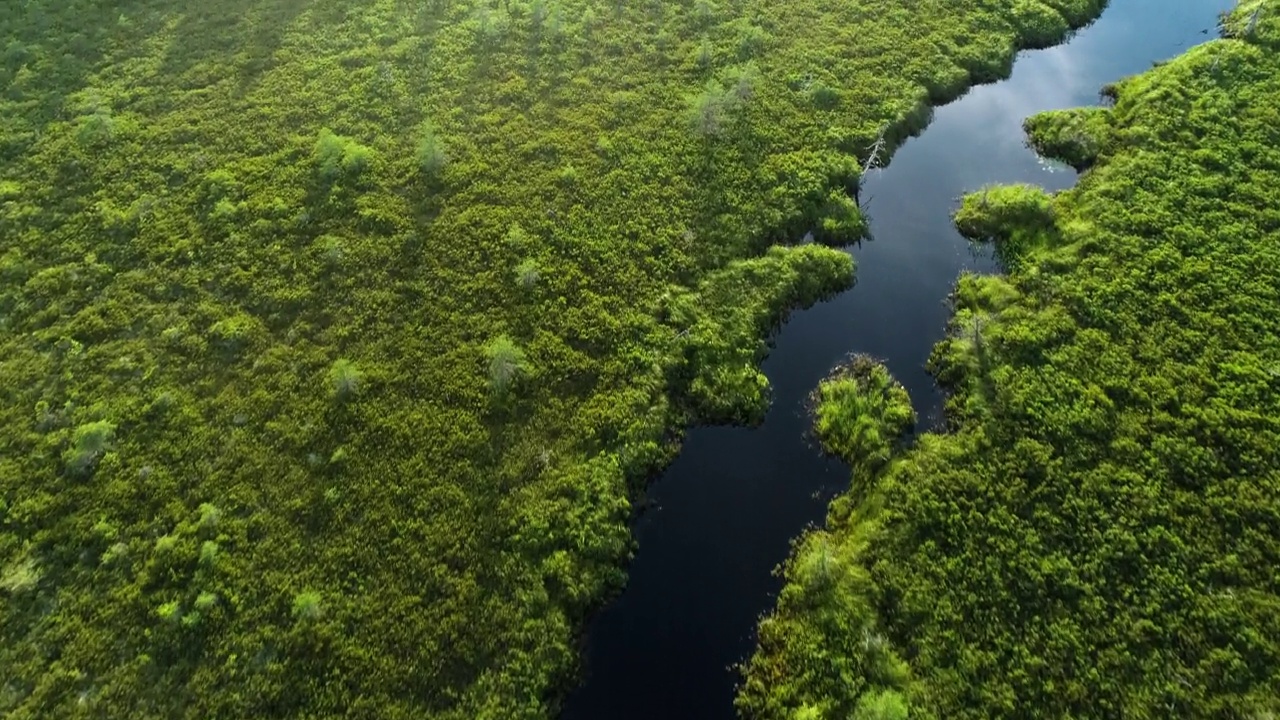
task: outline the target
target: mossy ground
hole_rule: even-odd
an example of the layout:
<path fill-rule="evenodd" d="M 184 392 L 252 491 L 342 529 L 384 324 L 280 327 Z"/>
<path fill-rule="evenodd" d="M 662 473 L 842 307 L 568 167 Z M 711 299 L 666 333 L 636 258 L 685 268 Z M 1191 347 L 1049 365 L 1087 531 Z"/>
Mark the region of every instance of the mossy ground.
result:
<path fill-rule="evenodd" d="M 866 666 L 867 648 L 828 626 L 828 613 L 875 620 L 876 635 L 906 663 L 899 689 L 915 718 L 1126 717 L 1262 718 L 1280 712 L 1280 454 L 1280 166 L 1280 15 L 1260 2 L 1244 2 L 1223 22 L 1228 38 L 1211 42 L 1114 87 L 1114 108 L 1044 115 L 1027 122 L 1036 145 L 1091 166 L 1076 188 L 1053 198 L 1022 187 L 979 192 L 967 198 L 957 220 L 974 234 L 993 237 L 1010 268 L 1007 277 L 964 276 L 958 284 L 951 336 L 936 348 L 931 364 L 950 388 L 948 435 L 927 435 L 887 465 L 871 498 L 838 501 L 874 523 L 833 521 L 821 535 L 825 555 L 866 601 L 847 613 L 834 601 L 787 605 L 805 586 L 796 576 L 812 551 L 802 544 L 788 567 L 788 583 L 774 615 L 761 624 L 761 647 L 749 666 L 740 705 L 754 718 L 844 717 L 854 691 L 883 684 Z M 848 670 L 848 677 L 821 674 L 821 666 Z M 1084 153 L 1078 131 L 1099 142 Z"/>

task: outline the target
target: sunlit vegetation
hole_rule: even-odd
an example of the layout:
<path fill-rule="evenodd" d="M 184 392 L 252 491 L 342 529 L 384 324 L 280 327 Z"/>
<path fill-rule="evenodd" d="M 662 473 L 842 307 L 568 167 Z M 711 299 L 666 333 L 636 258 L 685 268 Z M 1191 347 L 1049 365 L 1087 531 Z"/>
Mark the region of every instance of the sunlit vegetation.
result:
<path fill-rule="evenodd" d="M 574 637 L 584 615 L 623 583 L 631 499 L 674 450 L 675 430 L 692 421 L 757 418 L 769 394 L 758 366 L 764 336 L 785 311 L 849 285 L 853 270 L 848 254 L 820 245 L 783 248 L 810 233 L 825 243 L 856 240 L 865 224 L 852 199 L 868 147 L 884 136 L 887 151 L 928 120 L 929 105 L 1007 71 L 1015 49 L 1090 18 L 1099 0 L 864 0 L 623 3 L 592 0 L 409 3 L 386 0 L 27 0 L 0 11 L 0 586 L 0 713 L 10 717 L 213 717 L 544 718 L 574 674 Z"/>
<path fill-rule="evenodd" d="M 359 391 L 364 381 L 364 375 L 349 360 L 341 359 L 333 364 L 329 370 L 328 377 L 335 397 L 341 400 L 353 398 Z"/>
<path fill-rule="evenodd" d="M 773 613 L 759 624 L 759 650 L 745 668 L 746 678 L 738 699 L 739 710 L 747 717 L 786 718 L 852 718 L 856 720 L 897 720 L 907 717 L 908 666 L 886 637 L 877 615 L 877 588 L 864 563 L 865 541 L 879 529 L 879 477 L 886 463 L 916 419 L 906 390 L 890 376 L 886 367 L 865 356 L 854 356 L 837 368 L 810 397 L 815 433 L 824 450 L 843 458 L 853 467 L 853 489 L 832 506 L 826 529 L 811 531 L 798 540 L 783 571 L 786 582 Z"/>
<path fill-rule="evenodd" d="M 868 471 L 878 470 L 890 457 L 894 442 L 914 425 L 915 415 L 905 388 L 893 380 L 885 366 L 866 356 L 855 356 L 839 366 L 813 393 L 810 400 L 814 417 L 814 432 L 824 450 Z"/>
<path fill-rule="evenodd" d="M 1076 188 L 1052 198 L 1023 187 L 979 191 L 966 199 L 957 219 L 970 233 L 993 238 L 1010 267 L 1007 277 L 965 276 L 958 284 L 950 336 L 936 348 L 931 364 L 950 389 L 948 434 L 927 435 L 888 462 L 873 488 L 834 503 L 828 525 L 797 546 L 777 610 L 761 624 L 759 651 L 749 665 L 739 705 L 757 718 L 848 717 L 853 693 L 898 692 L 914 718 L 1118 717 L 1263 718 L 1280 712 L 1280 305 L 1280 54 L 1280 12 L 1248 0 L 1224 20 L 1225 36 L 1111 88 L 1115 107 L 1041 116 L 1027 121 L 1034 145 L 1090 168 Z M 904 663 L 901 682 L 890 682 L 846 628 L 829 620 L 832 614 L 872 628 Z M 844 578 L 862 604 L 840 597 L 813 599 L 808 576 L 819 552 L 825 576 Z"/>
<path fill-rule="evenodd" d="M 999 259 L 1010 269 L 1014 269 L 1019 260 L 1034 248 L 1052 243 L 1058 235 L 1051 196 L 1041 188 L 1028 185 L 1010 185 L 986 188 L 965 197 L 954 218 L 957 229 L 964 235 L 975 240 L 1000 240 L 996 247 Z"/>
<path fill-rule="evenodd" d="M 1111 134 L 1110 114 L 1105 108 L 1087 107 L 1041 113 L 1029 118 L 1024 122 L 1024 129 L 1032 140 L 1037 151 L 1046 156 L 1059 159 L 1079 170 L 1087 169 L 1094 161 L 1101 150 L 1113 141 Z"/>

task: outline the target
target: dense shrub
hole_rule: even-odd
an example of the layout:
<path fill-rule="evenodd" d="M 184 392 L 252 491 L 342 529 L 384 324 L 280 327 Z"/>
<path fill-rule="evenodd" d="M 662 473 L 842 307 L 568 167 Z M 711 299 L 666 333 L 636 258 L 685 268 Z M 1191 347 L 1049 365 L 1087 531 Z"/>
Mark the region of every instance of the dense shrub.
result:
<path fill-rule="evenodd" d="M 1040 154 L 1063 161 L 1079 170 L 1087 169 L 1097 158 L 1102 149 L 1112 142 L 1110 119 L 1112 114 L 1106 109 L 1094 107 L 1045 112 L 1028 118 L 1024 123 L 1024 128 L 1033 145 Z"/>
<path fill-rule="evenodd" d="M 334 397 L 340 400 L 350 399 L 359 393 L 364 380 L 364 375 L 352 362 L 346 359 L 339 359 L 331 365 L 328 374 L 329 383 Z"/>
<path fill-rule="evenodd" d="M 1081 125 L 1100 141 L 1077 188 L 1052 199 L 1021 186 L 969 196 L 957 219 L 969 233 L 998 239 L 1055 237 L 1055 244 L 1028 244 L 1006 278 L 965 276 L 957 287 L 951 334 L 934 352 L 931 365 L 953 392 L 947 403 L 951 433 L 926 436 L 890 461 L 869 491 L 864 483 L 833 503 L 821 543 L 823 576 L 859 578 L 867 603 L 851 610 L 831 599 L 812 598 L 813 540 L 797 545 L 776 611 L 760 624 L 760 647 L 749 665 L 738 705 L 752 718 L 849 717 L 851 693 L 862 693 L 855 711 L 901 716 L 905 708 L 875 687 L 877 675 L 866 667 L 866 647 L 827 620 L 833 613 L 878 625 L 886 646 L 903 649 L 907 681 L 883 690 L 902 694 L 913 718 L 1270 717 L 1280 710 L 1280 491 L 1280 355 L 1280 214 L 1274 190 L 1280 180 L 1280 57 L 1272 49 L 1280 24 L 1260 21 L 1253 32 L 1209 43 L 1116 86 L 1112 109 L 1042 116 L 1027 123 L 1042 145 L 1057 147 Z M 1225 24 L 1244 29 L 1259 4 L 1243 3 Z M 837 680 L 815 668 L 849 669 Z M 858 439 L 856 425 L 837 437 Z"/>
<path fill-rule="evenodd" d="M 814 419 L 814 432 L 825 451 L 843 458 L 863 471 L 874 471 L 887 462 L 895 443 L 915 423 L 915 414 L 905 389 L 891 377 L 885 367 L 865 356 L 855 356 L 839 366 L 811 395 L 810 402 Z"/>
<path fill-rule="evenodd" d="M 884 636 L 876 607 L 879 591 L 863 563 L 864 540 L 879 526 L 875 501 L 879 474 L 914 421 L 914 412 L 905 389 L 891 377 L 884 365 L 859 354 L 840 364 L 810 396 L 813 431 L 825 451 L 835 454 L 852 465 L 855 489 L 848 496 L 858 510 L 833 510 L 827 530 L 809 532 L 798 541 L 784 569 L 786 584 L 772 613 L 760 622 L 758 653 L 744 666 L 745 680 L 736 702 L 745 717 L 784 718 L 905 718 L 908 704 L 901 694 L 910 680 L 906 664 Z"/>
<path fill-rule="evenodd" d="M 668 3 L 532 3 L 26 0 L 0 11 L 0 569 L 33 567 L 39 578 L 0 611 L 0 715 L 19 717 L 352 717 L 528 720 L 541 717 L 576 668 L 575 634 L 589 609 L 618 588 L 629 551 L 629 498 L 674 450 L 675 429 L 694 419 L 758 417 L 769 394 L 759 367 L 765 334 L 792 305 L 813 301 L 853 280 L 850 256 L 832 248 L 769 249 L 814 231 L 837 243 L 857 238 L 863 220 L 850 200 L 865 148 L 885 132 L 886 153 L 928 118 L 929 88 L 962 86 L 969 67 L 1006 68 L 1019 39 L 1011 0 L 929 1 L 907 13 L 899 0 L 868 0 L 856 9 L 823 0 Z M 299 622 L 291 603 L 306 588 L 323 588 L 323 615 Z M 493 367 L 490 343 L 505 335 L 524 359 Z M 116 431 L 80 438 L 76 428 L 106 420 Z M 711 134 L 690 131 L 691 98 L 693 108 Z M 205 592 L 220 598 L 212 608 L 196 607 Z"/>

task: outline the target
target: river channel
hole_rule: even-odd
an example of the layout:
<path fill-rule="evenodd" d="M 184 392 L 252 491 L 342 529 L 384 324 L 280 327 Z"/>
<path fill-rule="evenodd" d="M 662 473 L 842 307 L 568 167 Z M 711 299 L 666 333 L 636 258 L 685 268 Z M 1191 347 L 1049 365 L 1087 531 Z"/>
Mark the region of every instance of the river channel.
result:
<path fill-rule="evenodd" d="M 930 127 L 899 150 L 888 167 L 868 175 L 861 198 L 869 209 L 874 239 L 850 250 L 858 262 L 855 288 L 805 311 L 794 313 L 780 330 L 764 369 L 773 386 L 773 405 L 760 427 L 702 427 L 689 430 L 679 457 L 650 488 L 651 509 L 636 522 L 638 551 L 630 567 L 629 586 L 587 628 L 585 682 L 567 699 L 561 720 L 734 720 L 735 665 L 752 653 L 757 618 L 771 608 L 781 583 L 771 570 L 788 555 L 789 543 L 809 525 L 821 522 L 829 499 L 848 484 L 848 468 L 820 455 L 806 439 L 805 397 L 841 358 L 854 351 L 880 357 L 910 392 L 924 428 L 938 423 L 943 397 L 923 367 L 934 343 L 941 339 L 949 314 L 948 297 L 961 271 L 996 272 L 990 252 L 964 242 L 949 220 L 961 194 L 992 183 L 1031 182 L 1056 191 L 1072 186 L 1077 176 L 1070 169 L 1042 161 L 1025 146 L 1021 120 L 1036 112 L 1098 103 L 1102 85 L 1145 69 L 1215 35 L 1217 12 L 1230 8 L 1232 0 L 1114 0 L 1099 20 L 1059 47 L 1021 53 L 1008 80 L 975 88 L 953 103 L 937 109 Z"/>

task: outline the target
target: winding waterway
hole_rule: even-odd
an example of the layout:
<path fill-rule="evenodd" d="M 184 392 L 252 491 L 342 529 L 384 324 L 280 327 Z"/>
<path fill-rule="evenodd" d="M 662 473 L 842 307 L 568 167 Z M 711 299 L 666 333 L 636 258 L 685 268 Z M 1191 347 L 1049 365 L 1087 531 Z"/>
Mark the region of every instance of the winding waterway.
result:
<path fill-rule="evenodd" d="M 941 337 L 949 314 L 947 298 L 960 271 L 995 271 L 990 253 L 973 248 L 954 231 L 949 218 L 960 195 L 989 183 L 1032 182 L 1057 191 L 1075 182 L 1074 171 L 1040 161 L 1024 144 L 1021 120 L 1039 111 L 1097 103 L 1100 86 L 1146 68 L 1214 35 L 1217 13 L 1232 6 L 1232 0 L 1114 0 L 1100 19 L 1063 46 L 1020 54 L 1010 80 L 977 88 L 938 111 L 925 133 L 903 145 L 886 169 L 870 174 L 863 189 L 875 239 L 850 250 L 857 259 L 857 286 L 830 301 L 790 316 L 763 368 L 773 385 L 774 403 L 759 428 L 708 427 L 691 430 L 677 459 L 649 491 L 654 508 L 637 522 L 638 552 L 631 565 L 629 587 L 587 629 L 586 683 L 568 698 L 561 720 L 734 720 L 735 665 L 752 652 L 756 619 L 771 607 L 781 582 L 770 571 L 787 556 L 790 540 L 824 517 L 826 503 L 848 483 L 847 467 L 821 456 L 805 440 L 804 398 L 837 361 L 852 351 L 883 358 L 909 391 L 925 426 L 937 422 L 943 397 L 923 368 L 931 348 Z"/>

